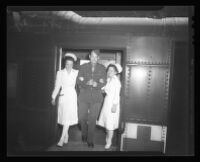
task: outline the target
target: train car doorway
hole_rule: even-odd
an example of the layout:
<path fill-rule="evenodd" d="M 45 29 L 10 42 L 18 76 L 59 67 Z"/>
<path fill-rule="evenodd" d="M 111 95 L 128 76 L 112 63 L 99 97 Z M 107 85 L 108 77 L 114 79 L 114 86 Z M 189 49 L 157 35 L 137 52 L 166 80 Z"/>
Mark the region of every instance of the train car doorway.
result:
<path fill-rule="evenodd" d="M 64 65 L 62 61 L 63 56 L 68 52 L 72 52 L 73 53 L 77 56 L 77 60 L 73 67 L 79 71 L 80 65 L 89 62 L 89 53 L 90 53 L 92 49 L 81 49 L 65 48 L 61 48 L 60 47 L 56 56 L 56 71 L 60 70 L 64 68 Z M 88 148 L 85 146 L 84 148 L 81 138 L 81 129 L 79 124 L 77 125 L 71 126 L 69 129 L 69 144 L 72 144 L 62 148 L 66 150 L 67 151 L 87 151 Z M 99 59 L 98 63 L 102 64 L 106 67 L 111 63 L 118 63 L 122 65 L 123 68 L 123 61 L 122 57 L 124 52 L 123 50 L 104 49 L 100 49 L 100 56 L 99 54 L 100 59 Z M 94 151 L 106 151 L 104 150 L 105 142 L 105 138 L 106 134 L 105 129 L 97 125 L 96 126 L 94 141 Z M 120 140 L 119 131 L 117 128 L 114 133 L 113 142 L 111 150 L 116 151 L 114 150 L 119 150 L 120 145 L 119 147 Z M 61 135 L 62 130 L 62 126 L 58 125 L 57 128 L 57 139 L 56 143 L 58 141 Z M 120 75 L 120 79 L 122 83 L 122 88 L 123 86 L 123 77 L 124 76 Z M 77 86 L 76 87 L 77 95 L 79 94 L 79 90 Z"/>

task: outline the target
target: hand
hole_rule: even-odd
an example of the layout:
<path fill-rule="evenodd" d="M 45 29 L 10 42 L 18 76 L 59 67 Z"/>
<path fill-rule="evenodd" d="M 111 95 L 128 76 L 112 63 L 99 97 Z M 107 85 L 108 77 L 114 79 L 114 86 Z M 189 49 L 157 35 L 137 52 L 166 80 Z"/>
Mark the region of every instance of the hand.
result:
<path fill-rule="evenodd" d="M 104 82 L 105 81 L 101 78 L 100 80 L 99 78 L 99 82 L 103 84 Z"/>
<path fill-rule="evenodd" d="M 51 102 L 54 107 L 56 104 L 55 99 L 51 99 L 53 100 Z"/>
<path fill-rule="evenodd" d="M 93 80 L 92 79 L 86 82 L 88 83 L 85 84 L 89 85 L 93 85 Z"/>
<path fill-rule="evenodd" d="M 93 81 L 93 85 L 91 86 L 96 87 L 97 87 L 97 82 Z"/>
<path fill-rule="evenodd" d="M 105 86 L 101 88 L 102 93 L 105 93 Z"/>
<path fill-rule="evenodd" d="M 81 81 L 84 81 L 84 78 L 83 77 L 79 77 L 80 82 Z"/>
<path fill-rule="evenodd" d="M 112 109 L 111 107 L 111 111 L 112 113 L 116 113 L 117 105 L 118 104 L 113 104 Z"/>

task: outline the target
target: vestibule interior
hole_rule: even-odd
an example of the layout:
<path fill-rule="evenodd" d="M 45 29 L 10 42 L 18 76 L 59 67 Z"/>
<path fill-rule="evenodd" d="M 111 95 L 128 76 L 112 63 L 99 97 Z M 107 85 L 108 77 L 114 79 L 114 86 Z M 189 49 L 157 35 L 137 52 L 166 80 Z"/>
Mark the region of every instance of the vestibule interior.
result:
<path fill-rule="evenodd" d="M 122 98 L 121 108 L 124 110 L 121 115 L 122 121 L 133 122 L 140 121 L 142 124 L 142 119 L 151 120 L 155 121 L 159 124 L 165 123 L 168 127 L 166 147 L 166 155 L 183 155 L 194 154 L 194 121 L 193 87 L 194 65 L 193 48 L 192 44 L 193 40 L 189 32 L 190 15 L 193 8 L 188 6 L 164 6 L 164 8 L 154 11 L 149 10 L 139 11 L 110 11 L 77 11 L 83 18 L 92 16 L 101 17 L 118 17 L 123 14 L 123 19 L 116 20 L 120 23 L 124 22 L 126 23 L 118 25 L 113 18 L 111 22 L 104 18 L 101 24 L 94 24 L 98 21 L 80 21 L 83 23 L 78 23 L 73 19 L 67 19 L 58 13 L 55 15 L 50 11 L 26 11 L 22 8 L 20 12 L 12 7 L 8 8 L 7 13 L 7 97 L 7 145 L 9 154 L 17 154 L 17 151 L 27 151 L 25 150 L 41 151 L 48 150 L 48 148 L 55 145 L 59 135 L 59 129 L 56 120 L 57 109 L 51 105 L 51 94 L 53 90 L 55 81 L 56 71 L 62 68 L 61 63 L 62 56 L 68 51 L 74 52 L 80 60 L 75 68 L 79 68 L 80 63 L 86 62 L 89 51 L 96 48 L 101 50 L 100 62 L 104 64 L 115 61 L 122 64 L 123 68 L 123 72 L 121 76 L 122 88 L 121 96 Z M 97 127 L 96 143 L 103 146 L 105 142 L 104 130 Z M 69 140 L 74 141 L 80 140 L 80 129 L 76 126 L 70 129 L 71 136 Z M 120 146 L 120 134 L 123 132 L 124 126 L 120 124 L 120 129 L 114 139 L 114 144 L 119 150 Z M 138 132 L 143 132 L 142 140 L 149 138 L 150 129 L 144 129 L 140 127 Z M 137 75 L 137 69 L 141 69 L 145 72 L 144 80 L 140 81 L 141 73 Z M 136 20 L 126 21 L 126 18 L 133 18 L 140 17 Z M 137 94 L 147 96 L 147 98 L 138 98 Z M 136 148 L 135 145 L 127 145 L 127 148 Z M 163 116 L 155 115 L 160 113 L 164 110 Z M 162 104 L 167 105 L 166 110 Z M 82 22 L 90 22 L 86 25 Z M 167 100 L 167 104 L 163 102 Z"/>

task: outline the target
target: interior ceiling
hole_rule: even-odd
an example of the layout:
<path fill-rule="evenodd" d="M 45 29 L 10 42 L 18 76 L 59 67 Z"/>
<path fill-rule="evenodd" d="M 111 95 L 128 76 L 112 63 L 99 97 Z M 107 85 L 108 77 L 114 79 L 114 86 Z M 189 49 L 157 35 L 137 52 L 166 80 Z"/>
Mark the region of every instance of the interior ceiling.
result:
<path fill-rule="evenodd" d="M 164 6 L 162 7 L 147 7 L 135 8 L 132 10 L 122 11 L 77 11 L 75 10 L 76 13 L 84 17 L 187 17 L 188 15 L 188 7 L 184 6 Z"/>
<path fill-rule="evenodd" d="M 11 8 L 13 7 L 8 7 L 7 12 L 7 29 L 10 30 L 19 32 L 24 31 L 28 31 L 32 32 L 39 31 L 55 30 L 64 31 L 70 28 L 74 28 L 74 24 L 70 22 L 63 19 L 60 19 L 57 17 L 52 16 L 51 11 L 46 11 L 45 9 L 45 12 L 50 12 L 46 16 L 42 14 L 37 14 L 42 11 L 40 10 L 32 11 L 32 13 L 30 14 L 23 14 L 23 6 L 19 9 Z M 133 7 L 131 11 L 130 7 L 129 10 L 113 10 L 111 11 L 106 8 L 105 11 L 99 10 L 96 11 L 92 10 L 88 11 L 78 10 L 73 10 L 75 13 L 83 17 L 141 17 L 156 18 L 161 19 L 159 18 L 174 17 L 188 17 L 189 15 L 189 7 L 187 6 L 154 6 L 148 7 L 142 6 L 144 7 Z M 24 10 L 27 11 L 26 7 Z"/>

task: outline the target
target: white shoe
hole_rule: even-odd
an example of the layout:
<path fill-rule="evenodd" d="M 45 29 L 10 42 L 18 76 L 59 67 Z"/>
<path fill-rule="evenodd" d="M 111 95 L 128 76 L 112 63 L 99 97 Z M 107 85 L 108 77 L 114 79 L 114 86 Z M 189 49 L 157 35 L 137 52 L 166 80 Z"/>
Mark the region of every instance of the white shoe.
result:
<path fill-rule="evenodd" d="M 59 141 L 59 144 L 58 142 L 57 146 L 62 147 L 64 143 L 64 142 Z"/>
<path fill-rule="evenodd" d="M 62 147 L 64 143 L 64 140 L 61 139 L 58 143 L 57 146 Z"/>
<path fill-rule="evenodd" d="M 111 146 L 112 145 L 107 143 L 105 146 L 105 149 L 110 149 Z"/>

